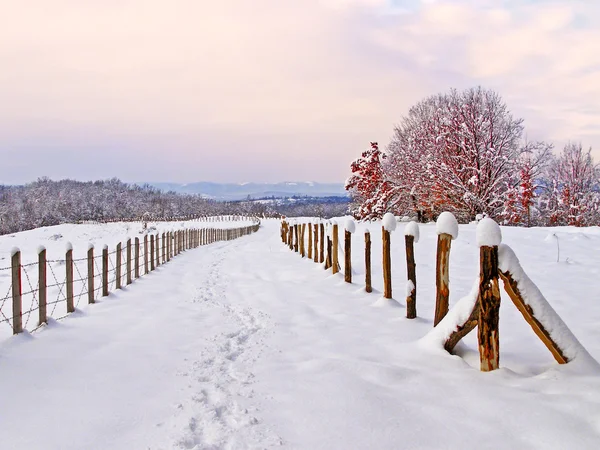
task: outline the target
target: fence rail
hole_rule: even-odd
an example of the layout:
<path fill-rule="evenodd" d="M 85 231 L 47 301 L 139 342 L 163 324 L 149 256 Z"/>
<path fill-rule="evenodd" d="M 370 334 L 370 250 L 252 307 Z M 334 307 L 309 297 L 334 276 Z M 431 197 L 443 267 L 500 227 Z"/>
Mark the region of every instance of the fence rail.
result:
<path fill-rule="evenodd" d="M 231 222 L 234 217 L 238 220 L 253 221 L 252 225 L 234 228 L 219 228 L 215 227 L 193 228 L 144 235 L 143 240 L 138 237 L 128 239 L 125 243 L 119 242 L 113 250 L 105 245 L 99 252 L 90 244 L 85 258 L 73 258 L 73 246 L 68 243 L 63 259 L 47 259 L 47 249 L 39 246 L 37 261 L 22 265 L 22 252 L 17 248 L 12 250 L 10 267 L 0 267 L 0 276 L 10 276 L 10 284 L 4 296 L 0 298 L 0 327 L 9 326 L 13 334 L 18 334 L 26 330 L 32 332 L 46 324 L 49 317 L 59 320 L 74 312 L 82 301 L 92 304 L 114 291 L 132 284 L 136 279 L 153 271 L 185 251 L 219 241 L 230 241 L 258 231 L 261 223 L 258 219 L 239 216 L 225 216 L 222 221 L 215 218 L 214 222 Z"/>

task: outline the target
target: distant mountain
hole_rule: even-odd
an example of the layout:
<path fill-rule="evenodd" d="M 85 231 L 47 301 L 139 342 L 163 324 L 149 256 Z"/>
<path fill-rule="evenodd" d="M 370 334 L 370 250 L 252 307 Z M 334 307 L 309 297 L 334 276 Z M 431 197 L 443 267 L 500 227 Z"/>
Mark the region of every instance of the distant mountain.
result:
<path fill-rule="evenodd" d="M 218 200 L 242 200 L 250 197 L 254 199 L 270 197 L 274 197 L 278 198 L 296 196 L 327 197 L 337 196 L 342 197 L 348 196 L 343 183 L 290 182 L 270 183 L 225 183 L 197 182 L 195 183 L 182 184 L 170 183 L 146 183 L 152 186 L 163 191 L 173 191 L 178 193 L 195 194 L 199 194 L 207 198 Z"/>

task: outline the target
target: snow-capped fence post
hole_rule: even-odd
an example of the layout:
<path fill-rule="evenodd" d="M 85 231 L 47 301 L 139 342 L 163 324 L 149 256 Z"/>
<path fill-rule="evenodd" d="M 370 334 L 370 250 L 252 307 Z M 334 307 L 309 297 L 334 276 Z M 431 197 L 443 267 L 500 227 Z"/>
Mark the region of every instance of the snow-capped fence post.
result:
<path fill-rule="evenodd" d="M 94 247 L 91 243 L 88 247 L 87 258 L 87 275 L 88 281 L 87 279 L 88 291 L 88 303 L 91 304 L 95 303 L 94 294 L 95 294 L 94 283 Z"/>
<path fill-rule="evenodd" d="M 345 227 L 344 240 L 344 257 L 345 261 L 344 268 L 344 278 L 346 283 L 352 283 L 352 276 L 351 253 L 351 236 L 355 231 L 355 225 L 354 221 L 350 219 L 346 223 Z"/>
<path fill-rule="evenodd" d="M 105 245 L 102 252 L 102 288 L 103 296 L 108 296 L 109 293 L 108 271 L 109 263 L 108 246 Z"/>
<path fill-rule="evenodd" d="M 391 265 L 391 242 L 390 233 L 395 230 L 397 222 L 393 214 L 388 212 L 384 216 L 382 220 L 382 232 L 383 254 L 383 268 L 384 290 L 384 298 L 392 299 L 392 288 Z"/>
<path fill-rule="evenodd" d="M 458 224 L 453 214 L 449 212 L 442 212 L 438 218 L 436 224 L 436 228 L 438 236 L 437 244 L 436 265 L 436 301 L 434 321 L 434 327 L 439 323 L 448 312 L 449 302 L 449 257 L 451 246 L 451 241 L 458 236 Z"/>
<path fill-rule="evenodd" d="M 318 224 L 314 224 L 313 227 L 313 233 L 314 237 L 313 242 L 314 242 L 313 257 L 313 261 L 318 264 L 318 251 L 319 237 L 318 232 L 319 234 L 319 229 Z"/>
<path fill-rule="evenodd" d="M 325 254 L 324 247 L 325 249 L 325 227 L 323 223 L 321 221 L 320 226 L 320 250 L 319 263 L 323 263 L 324 262 Z"/>
<path fill-rule="evenodd" d="M 406 303 L 407 307 L 406 314 L 406 318 L 413 319 L 417 317 L 416 304 L 416 267 L 414 255 L 414 243 L 418 242 L 419 238 L 419 228 L 417 222 L 411 221 L 405 228 L 405 242 L 406 250 L 407 272 L 407 292 Z"/>
<path fill-rule="evenodd" d="M 44 247 L 40 247 L 38 251 L 38 290 L 39 312 L 39 318 L 38 325 L 42 325 L 43 323 L 47 323 L 47 271 L 46 250 Z"/>
<path fill-rule="evenodd" d="M 365 290 L 368 294 L 372 292 L 371 265 L 371 243 L 370 232 L 367 228 L 365 231 Z"/>
<path fill-rule="evenodd" d="M 479 295 L 480 303 L 478 325 L 478 338 L 480 358 L 480 369 L 485 372 L 499 369 L 499 335 L 498 331 L 500 302 L 498 256 L 498 248 L 502 239 L 500 227 L 491 219 L 485 218 L 478 224 L 476 232 L 477 243 L 480 248 L 480 274 Z"/>
<path fill-rule="evenodd" d="M 309 260 L 312 259 L 312 250 L 313 242 L 312 227 L 312 223 L 309 222 L 307 227 L 308 231 L 308 236 L 307 253 L 307 257 Z"/>
<path fill-rule="evenodd" d="M 144 274 L 148 274 L 148 262 L 149 264 L 148 257 L 148 237 L 146 234 L 144 237 Z"/>
<path fill-rule="evenodd" d="M 75 311 L 74 302 L 73 270 L 74 269 L 73 254 L 73 250 L 72 245 L 68 243 L 65 257 L 66 279 L 66 295 L 67 313 L 71 313 Z"/>
<path fill-rule="evenodd" d="M 132 255 L 131 248 L 131 239 L 129 238 L 126 243 L 126 264 L 127 276 L 126 281 L 127 285 L 131 284 L 132 283 L 131 266 L 131 259 Z"/>
<path fill-rule="evenodd" d="M 140 258 L 140 242 L 138 237 L 136 237 L 135 240 L 135 250 L 134 248 L 135 260 L 134 264 L 135 272 L 135 279 L 139 278 L 140 274 L 139 260 Z"/>
<path fill-rule="evenodd" d="M 22 297 L 21 274 L 21 253 L 19 249 L 15 248 L 12 252 L 11 260 L 12 290 L 12 316 L 13 334 L 18 334 L 23 331 L 22 320 Z"/>
<path fill-rule="evenodd" d="M 121 289 L 121 267 L 122 249 L 122 245 L 120 241 L 117 245 L 116 249 L 116 253 L 115 276 L 115 289 Z"/>

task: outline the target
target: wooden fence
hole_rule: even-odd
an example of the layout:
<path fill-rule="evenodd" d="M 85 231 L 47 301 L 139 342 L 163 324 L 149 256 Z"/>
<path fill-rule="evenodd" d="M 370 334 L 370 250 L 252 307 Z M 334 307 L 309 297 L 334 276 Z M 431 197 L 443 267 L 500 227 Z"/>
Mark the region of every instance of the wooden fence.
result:
<path fill-rule="evenodd" d="M 11 267 L 0 268 L 0 271 L 10 271 L 11 284 L 5 297 L 0 299 L 0 324 L 5 323 L 11 327 L 13 334 L 18 334 L 26 330 L 33 331 L 47 323 L 49 317 L 53 317 L 59 304 L 66 304 L 66 312 L 56 319 L 62 318 L 75 311 L 81 300 L 85 299 L 89 304 L 95 303 L 100 296 L 106 297 L 113 289 L 117 290 L 131 284 L 138 278 L 151 272 L 186 250 L 220 241 L 230 241 L 258 231 L 261 223 L 258 219 L 243 218 L 242 220 L 252 220 L 253 225 L 234 228 L 192 228 L 160 233 L 144 234 L 142 238 L 138 237 L 119 243 L 110 252 L 107 245 L 98 252 L 90 245 L 84 258 L 73 258 L 73 246 L 68 244 L 63 259 L 48 260 L 46 248 L 39 247 L 37 261 L 23 265 L 21 251 L 15 247 L 11 255 Z M 35 325 L 28 328 L 29 322 L 37 314 Z M 23 300 L 25 296 L 29 298 L 25 310 Z M 11 312 L 6 311 L 11 303 Z"/>
<path fill-rule="evenodd" d="M 454 314 L 447 317 L 449 310 L 449 258 L 452 240 L 458 236 L 458 225 L 451 213 L 443 213 L 437 223 L 436 281 L 435 310 L 433 321 L 435 330 L 439 325 L 443 348 L 452 353 L 456 344 L 473 329 L 478 328 L 478 336 L 481 371 L 490 371 L 499 368 L 500 347 L 499 342 L 499 319 L 500 297 L 499 280 L 503 281 L 505 291 L 536 334 L 560 364 L 564 364 L 572 360 L 576 354 L 588 353 L 569 331 L 569 343 L 560 342 L 561 335 L 552 335 L 552 330 L 569 330 L 540 293 L 536 298 L 528 298 L 523 290 L 518 289 L 522 279 L 532 286 L 527 290 L 539 292 L 533 283 L 527 278 L 510 248 L 502 243 L 500 228 L 491 218 L 481 221 L 477 229 L 479 249 L 480 273 L 478 284 L 479 288 L 472 300 L 466 298 L 468 303 L 462 314 Z M 331 270 L 333 274 L 338 273 L 338 243 L 339 225 L 330 221 L 314 223 L 289 222 L 283 219 L 280 230 L 282 242 L 292 250 L 304 257 L 305 232 L 308 232 L 309 247 L 314 242 L 314 259 L 308 254 L 309 260 L 322 264 L 325 270 Z M 417 317 L 417 283 L 414 244 L 419 240 L 419 228 L 417 222 L 411 222 L 404 227 L 407 267 L 406 318 L 413 319 Z M 390 233 L 395 227 L 396 219 L 392 217 L 393 226 L 387 226 L 391 218 L 387 214 L 382 223 L 382 258 L 384 298 L 392 299 Z M 354 221 L 348 220 L 344 232 L 344 280 L 352 284 L 351 249 L 351 236 L 355 228 Z M 364 234 L 365 292 L 371 293 L 371 234 L 367 229 Z M 506 256 L 499 264 L 499 247 Z"/>

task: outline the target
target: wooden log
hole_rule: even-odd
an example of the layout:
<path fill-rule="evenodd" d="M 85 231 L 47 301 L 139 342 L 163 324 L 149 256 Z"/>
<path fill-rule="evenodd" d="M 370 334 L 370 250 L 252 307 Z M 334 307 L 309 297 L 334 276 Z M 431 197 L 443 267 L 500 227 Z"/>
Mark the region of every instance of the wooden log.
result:
<path fill-rule="evenodd" d="M 370 233 L 368 230 L 365 234 L 365 289 L 367 293 L 371 293 L 372 291 L 371 265 L 371 244 Z"/>
<path fill-rule="evenodd" d="M 313 238 L 314 244 L 313 254 L 314 256 L 314 263 L 318 263 L 319 259 L 318 254 L 319 234 L 319 231 L 318 224 L 314 224 L 313 234 L 314 236 L 314 240 Z"/>
<path fill-rule="evenodd" d="M 478 336 L 480 359 L 480 370 L 486 372 L 498 369 L 499 365 L 499 335 L 498 330 L 499 320 L 500 294 L 498 280 L 498 246 L 480 246 L 480 276 L 479 297 L 480 303 L 478 325 Z"/>
<path fill-rule="evenodd" d="M 95 282 L 94 259 L 94 247 L 90 245 L 87 254 L 87 267 L 88 299 L 88 303 L 91 304 L 95 303 Z"/>
<path fill-rule="evenodd" d="M 525 302 L 516 282 L 510 272 L 505 272 L 499 271 L 499 275 L 503 282 L 504 289 L 520 312 L 536 334 L 548 349 L 559 364 L 565 364 L 570 361 L 564 354 L 562 350 L 552 338 L 549 333 L 541 323 L 535 316 L 531 307 Z"/>
<path fill-rule="evenodd" d="M 338 273 L 340 268 L 339 263 L 339 254 L 338 250 L 339 246 L 338 225 L 336 222 L 332 227 L 332 272 L 334 274 Z"/>
<path fill-rule="evenodd" d="M 136 237 L 135 240 L 135 259 L 134 263 L 135 273 L 135 278 L 139 278 L 140 274 L 140 266 L 139 262 L 140 256 L 140 242 L 138 237 Z"/>
<path fill-rule="evenodd" d="M 436 302 L 434 320 L 434 327 L 439 323 L 448 312 L 449 304 L 449 259 L 452 236 L 449 234 L 443 233 L 438 235 L 437 244 L 436 267 Z"/>
<path fill-rule="evenodd" d="M 390 232 L 386 230 L 382 227 L 383 258 L 383 268 L 384 290 L 384 298 L 392 299 L 392 289 L 391 266 L 391 245 Z"/>
<path fill-rule="evenodd" d="M 312 223 L 308 223 L 307 229 L 308 231 L 308 236 L 307 253 L 307 257 L 308 259 L 312 259 L 312 250 L 313 242 L 312 227 Z"/>
<path fill-rule="evenodd" d="M 72 247 L 69 246 L 65 256 L 66 282 L 66 295 L 67 313 L 71 313 L 75 311 L 74 302 L 73 270 L 74 268 L 73 256 L 73 252 Z"/>
<path fill-rule="evenodd" d="M 122 278 L 121 269 L 122 248 L 122 244 L 119 242 L 117 245 L 116 249 L 116 253 L 115 258 L 116 256 L 115 273 L 115 289 L 121 289 L 121 276 Z"/>
<path fill-rule="evenodd" d="M 109 296 L 109 275 L 108 277 L 109 269 L 109 264 L 108 247 L 104 246 L 102 254 L 102 288 L 103 296 Z"/>
<path fill-rule="evenodd" d="M 126 284 L 129 285 L 132 283 L 132 262 L 131 260 L 132 258 L 131 239 L 128 239 L 126 243 L 126 269 L 127 271 Z"/>
<path fill-rule="evenodd" d="M 12 255 L 11 260 L 12 304 L 12 320 L 13 334 L 18 334 L 23 331 L 22 316 L 22 296 L 21 273 L 21 251 L 15 251 Z"/>
<path fill-rule="evenodd" d="M 167 260 L 166 255 L 166 247 L 167 249 L 166 242 L 166 233 L 163 232 L 162 235 L 162 261 L 163 265 Z"/>
<path fill-rule="evenodd" d="M 462 324 L 458 324 L 455 329 L 447 339 L 444 346 L 445 350 L 451 353 L 460 340 L 472 331 L 478 325 L 480 304 L 479 297 L 476 302 L 472 311 L 467 319 Z"/>
<path fill-rule="evenodd" d="M 47 323 L 47 268 L 46 249 L 42 248 L 38 255 L 38 279 L 39 315 L 38 326 Z"/>
<path fill-rule="evenodd" d="M 406 253 L 407 269 L 407 280 L 412 283 L 412 290 L 407 293 L 406 303 L 407 307 L 406 316 L 409 319 L 413 319 L 417 317 L 416 306 L 416 266 L 414 256 L 414 236 L 410 235 L 406 235 L 405 238 Z"/>
<path fill-rule="evenodd" d="M 351 254 L 351 233 L 347 230 L 345 230 L 344 235 L 344 259 L 345 263 L 344 266 L 344 280 L 348 283 L 352 283 L 352 277 Z"/>

